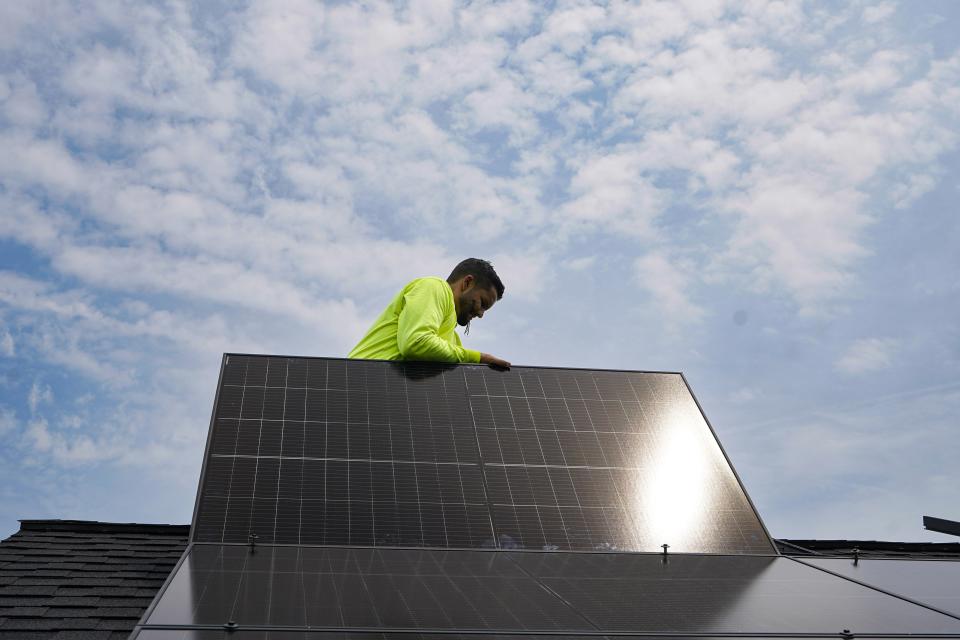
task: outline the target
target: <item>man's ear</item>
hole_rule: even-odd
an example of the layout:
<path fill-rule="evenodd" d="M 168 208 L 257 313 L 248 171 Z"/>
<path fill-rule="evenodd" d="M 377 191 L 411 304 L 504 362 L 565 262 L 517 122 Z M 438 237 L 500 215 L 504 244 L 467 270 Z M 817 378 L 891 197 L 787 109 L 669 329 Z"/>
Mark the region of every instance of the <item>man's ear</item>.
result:
<path fill-rule="evenodd" d="M 461 292 L 465 292 L 471 288 L 475 281 L 474 276 L 470 274 L 464 276 L 461 282 Z"/>

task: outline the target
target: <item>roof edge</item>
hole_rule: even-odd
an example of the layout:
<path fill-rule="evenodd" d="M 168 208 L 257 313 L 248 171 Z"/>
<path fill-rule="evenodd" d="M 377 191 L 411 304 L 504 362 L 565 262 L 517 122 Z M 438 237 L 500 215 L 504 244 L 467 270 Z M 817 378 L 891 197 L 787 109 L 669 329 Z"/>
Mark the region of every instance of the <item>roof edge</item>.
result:
<path fill-rule="evenodd" d="M 860 553 L 874 555 L 888 554 L 892 556 L 912 555 L 917 556 L 933 556 L 940 555 L 945 556 L 960 557 L 960 542 L 909 542 L 854 540 L 777 539 L 776 542 L 791 547 L 794 551 L 785 551 L 789 555 L 795 555 L 797 551 L 804 551 L 811 555 L 854 555 L 854 548 Z"/>
<path fill-rule="evenodd" d="M 166 535 L 186 538 L 189 534 L 190 525 L 168 524 L 119 523 L 80 520 L 44 519 L 20 519 L 20 531 L 71 532 L 106 533 L 139 533 L 155 535 Z"/>

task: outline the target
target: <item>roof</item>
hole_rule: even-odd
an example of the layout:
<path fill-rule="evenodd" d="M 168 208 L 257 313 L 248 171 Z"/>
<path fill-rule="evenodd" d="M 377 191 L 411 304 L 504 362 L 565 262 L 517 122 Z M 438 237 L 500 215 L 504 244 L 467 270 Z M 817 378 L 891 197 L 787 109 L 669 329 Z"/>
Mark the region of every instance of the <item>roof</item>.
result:
<path fill-rule="evenodd" d="M 960 558 L 960 543 L 904 542 L 872 541 L 779 539 L 775 541 L 781 554 L 796 556 L 815 556 L 819 555 L 836 556 L 884 557 L 889 558 L 924 558 L 928 559 L 941 558 Z"/>
<path fill-rule="evenodd" d="M 121 640 L 128 636 L 185 549 L 189 532 L 189 525 L 127 524 L 66 520 L 21 520 L 21 530 L 0 543 L 0 640 L 54 638 L 60 640 Z"/>

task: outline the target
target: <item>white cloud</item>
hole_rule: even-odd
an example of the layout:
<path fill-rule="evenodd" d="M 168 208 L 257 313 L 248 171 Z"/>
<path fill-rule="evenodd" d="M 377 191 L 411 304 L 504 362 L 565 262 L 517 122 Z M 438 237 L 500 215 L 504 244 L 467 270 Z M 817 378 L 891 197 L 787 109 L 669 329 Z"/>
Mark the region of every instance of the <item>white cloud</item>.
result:
<path fill-rule="evenodd" d="M 585 158 L 581 161 L 570 183 L 571 199 L 560 209 L 561 221 L 571 232 L 584 228 L 591 230 L 604 229 L 642 238 L 652 236 L 652 220 L 661 212 L 666 203 L 666 195 L 644 175 L 641 157 L 635 151 L 618 151 L 611 153 L 604 153 Z"/>
<path fill-rule="evenodd" d="M 752 387 L 741 387 L 729 395 L 729 402 L 736 404 L 746 404 L 756 400 L 759 394 L 757 389 Z"/>
<path fill-rule="evenodd" d="M 38 418 L 30 421 L 27 426 L 25 433 L 25 438 L 34 451 L 41 453 L 46 453 L 52 448 L 53 440 L 49 431 L 47 421 L 43 418 Z"/>
<path fill-rule="evenodd" d="M 895 2 L 881 2 L 881 3 L 865 6 L 863 10 L 862 17 L 864 21 L 871 24 L 881 22 L 885 20 L 895 13 L 897 8 Z"/>
<path fill-rule="evenodd" d="M 496 254 L 489 259 L 504 282 L 505 294 L 526 301 L 538 301 L 541 295 L 553 284 L 547 280 L 549 276 L 547 268 L 548 255 L 531 251 L 526 253 L 510 254 Z"/>
<path fill-rule="evenodd" d="M 568 259 L 563 262 L 563 266 L 572 271 L 582 271 L 590 269 L 596 262 L 596 256 L 583 256 L 583 257 Z"/>
<path fill-rule="evenodd" d="M 15 342 L 12 335 L 8 330 L 4 329 L 0 337 L 0 354 L 1 354 L 7 357 L 14 357 L 16 353 Z"/>
<path fill-rule="evenodd" d="M 848 347 L 835 363 L 835 367 L 841 372 L 853 375 L 878 371 L 888 368 L 892 365 L 892 359 L 899 347 L 899 341 L 891 338 L 865 338 L 857 340 Z"/>
<path fill-rule="evenodd" d="M 0 406 L 0 436 L 4 436 L 16 430 L 18 426 L 18 422 L 15 411 L 9 408 Z"/>
<path fill-rule="evenodd" d="M 36 414 L 41 405 L 48 404 L 53 402 L 53 391 L 49 385 L 35 381 L 32 385 L 27 398 L 31 414 Z"/>
<path fill-rule="evenodd" d="M 689 295 L 693 280 L 688 265 L 681 260 L 673 259 L 661 252 L 651 252 L 635 261 L 634 266 L 635 271 L 634 276 L 638 286 L 649 293 L 653 298 L 657 313 L 669 318 L 670 323 L 667 328 L 673 325 L 681 325 L 699 321 L 704 316 L 704 310 L 690 300 Z"/>

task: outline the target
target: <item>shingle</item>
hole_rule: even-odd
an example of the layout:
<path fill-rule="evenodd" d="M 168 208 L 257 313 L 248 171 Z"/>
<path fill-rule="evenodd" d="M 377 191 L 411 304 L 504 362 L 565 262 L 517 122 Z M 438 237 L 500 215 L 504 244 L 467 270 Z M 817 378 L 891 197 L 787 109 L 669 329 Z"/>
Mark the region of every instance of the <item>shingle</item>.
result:
<path fill-rule="evenodd" d="M 136 624 L 136 621 L 131 619 L 107 619 L 99 621 L 98 629 L 107 630 L 126 630 L 131 631 Z"/>
<path fill-rule="evenodd" d="M 45 568 L 27 572 L 25 572 L 25 575 L 40 577 L 54 577 L 61 578 L 70 576 L 70 572 L 59 570 L 53 570 Z"/>
<path fill-rule="evenodd" d="M 41 598 L 11 597 L 0 597 L 0 607 L 28 607 L 41 606 Z"/>
<path fill-rule="evenodd" d="M 4 624 L 3 631 L 12 630 L 28 630 L 41 631 L 45 630 L 50 631 L 57 629 L 60 620 L 52 618 L 8 618 Z"/>
<path fill-rule="evenodd" d="M 96 615 L 99 609 L 92 607 L 50 607 L 47 611 L 44 617 L 52 619 L 81 618 L 92 617 Z"/>
<path fill-rule="evenodd" d="M 158 590 L 162 585 L 165 579 L 165 578 L 155 580 L 132 580 L 128 579 L 118 580 L 114 581 L 119 583 L 123 586 L 133 588 L 153 588 Z"/>
<path fill-rule="evenodd" d="M 52 562 L 47 565 L 48 568 L 53 569 L 80 570 L 84 567 L 83 563 L 65 562 Z"/>
<path fill-rule="evenodd" d="M 62 596 L 67 597 L 79 596 L 98 595 L 96 592 L 97 588 L 80 586 L 78 587 L 61 587 L 57 590 L 56 597 Z"/>
<path fill-rule="evenodd" d="M 73 618 L 60 620 L 57 625 L 57 628 L 63 630 L 71 629 L 76 630 L 92 630 L 97 629 L 101 621 L 99 619 L 91 618 Z"/>
<path fill-rule="evenodd" d="M 125 596 L 131 594 L 131 590 L 125 587 L 119 586 L 95 586 L 97 587 L 79 588 L 75 590 L 83 590 L 85 595 L 91 595 L 111 597 L 112 596 Z M 152 593 L 151 597 L 156 594 L 156 590 L 148 590 Z"/>
<path fill-rule="evenodd" d="M 104 630 L 85 630 L 83 631 L 61 631 L 53 636 L 54 640 L 110 640 L 112 632 Z"/>
<path fill-rule="evenodd" d="M 1 637 L 5 640 L 49 640 L 51 636 L 50 632 L 44 631 L 17 631 L 7 632 L 4 628 L 0 628 Z"/>
<path fill-rule="evenodd" d="M 17 586 L 25 585 L 30 586 L 54 586 L 59 587 L 62 582 L 62 578 L 50 577 L 25 577 L 15 578 Z"/>
<path fill-rule="evenodd" d="M 26 606 L 22 607 L 0 608 L 0 617 L 6 618 L 23 617 L 39 617 L 43 616 L 47 609 L 47 607 L 41 606 Z"/>
<path fill-rule="evenodd" d="M 75 576 L 65 580 L 64 585 L 75 586 L 109 586 L 114 585 L 118 582 L 114 579 L 108 578 L 93 578 L 84 576 L 80 577 Z"/>
<path fill-rule="evenodd" d="M 122 618 L 127 617 L 139 619 L 146 607 L 110 607 L 108 608 L 98 608 L 96 611 L 98 617 L 103 618 Z"/>
<path fill-rule="evenodd" d="M 51 596 L 55 594 L 58 587 L 49 585 L 40 586 L 36 585 L 21 585 L 19 582 L 1 587 L 0 588 L 0 597 L 7 596 Z"/>
<path fill-rule="evenodd" d="M 148 598 L 100 598 L 98 604 L 101 607 L 137 607 L 142 609 L 146 609 L 154 598 L 152 596 Z"/>
<path fill-rule="evenodd" d="M 101 598 L 97 596 L 63 596 L 58 594 L 58 596 L 53 601 L 57 606 L 68 607 L 86 607 L 101 606 L 100 602 Z"/>

